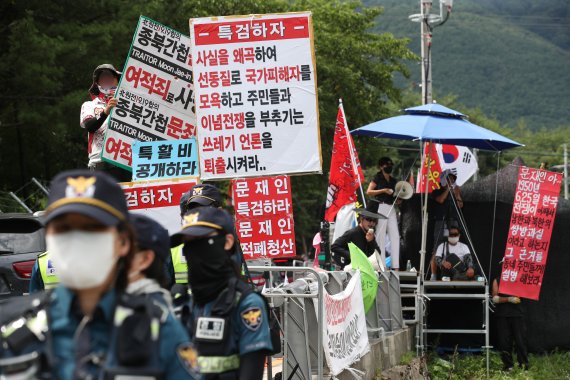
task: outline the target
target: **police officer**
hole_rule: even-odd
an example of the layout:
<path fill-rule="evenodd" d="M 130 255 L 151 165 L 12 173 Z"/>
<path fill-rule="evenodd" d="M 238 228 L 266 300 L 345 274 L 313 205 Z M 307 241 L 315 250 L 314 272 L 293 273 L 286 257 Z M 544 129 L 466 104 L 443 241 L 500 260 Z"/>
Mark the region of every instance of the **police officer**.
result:
<path fill-rule="evenodd" d="M 222 197 L 218 188 L 209 184 L 196 184 L 189 191 L 183 194 L 180 200 L 181 219 L 190 210 L 197 207 L 204 206 L 216 207 L 217 208 L 222 206 Z M 182 252 L 182 244 L 171 249 L 172 267 L 173 265 L 175 280 L 176 284 L 188 284 L 188 270 L 186 261 Z"/>
<path fill-rule="evenodd" d="M 239 271 L 231 257 L 236 250 L 236 241 L 234 233 L 234 225 L 230 215 L 224 209 L 208 207 L 200 207 L 190 210 L 184 217 L 184 224 L 181 231 L 171 237 L 171 242 L 174 246 L 183 243 L 183 251 L 188 263 L 189 273 L 189 284 L 192 292 L 191 321 L 188 326 L 192 340 L 198 351 L 198 363 L 201 373 L 208 379 L 262 379 L 265 356 L 272 350 L 266 305 L 260 295 L 252 291 L 251 287 L 239 279 Z"/>
<path fill-rule="evenodd" d="M 129 273 L 128 277 L 129 281 L 126 291 L 133 294 L 144 294 L 160 302 L 169 308 L 173 307 L 170 292 L 167 290 L 171 281 L 166 265 L 170 255 L 170 237 L 167 230 L 158 222 L 144 215 L 131 213 L 130 218 L 136 237 L 136 252 L 131 261 L 129 267 Z"/>
<path fill-rule="evenodd" d="M 44 252 L 38 256 L 32 269 L 29 287 L 29 292 L 32 293 L 46 289 L 46 290 L 55 288 L 59 283 L 59 277 L 48 252 Z"/>
<path fill-rule="evenodd" d="M 20 374 L 25 378 L 93 379 L 100 378 L 110 379 L 133 376 L 170 379 L 194 379 L 197 375 L 193 366 L 195 356 L 184 329 L 166 309 L 151 302 L 147 302 L 148 298 L 124 293 L 128 278 L 128 268 L 134 254 L 133 234 L 128 232 L 130 228 L 126 202 L 123 192 L 112 177 L 102 172 L 82 170 L 60 173 L 52 181 L 45 218 L 47 247 L 58 271 L 60 285 L 51 292 L 24 298 L 17 298 L 2 307 L 0 315 L 0 376 Z"/>

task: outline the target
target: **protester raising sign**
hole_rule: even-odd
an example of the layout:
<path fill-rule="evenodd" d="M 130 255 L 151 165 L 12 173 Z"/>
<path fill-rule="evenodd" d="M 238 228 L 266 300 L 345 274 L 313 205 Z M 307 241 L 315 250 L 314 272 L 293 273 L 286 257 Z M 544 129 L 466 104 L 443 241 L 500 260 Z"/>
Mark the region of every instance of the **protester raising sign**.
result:
<path fill-rule="evenodd" d="M 518 180 L 503 264 L 499 289 L 500 293 L 538 300 L 542 283 L 559 196 L 563 174 L 525 167 L 520 167 Z"/>
<path fill-rule="evenodd" d="M 147 141 L 186 139 L 194 136 L 196 121 L 194 110 L 193 76 L 191 62 L 189 38 L 171 29 L 141 15 L 132 44 L 115 97 L 119 100 L 117 106 L 113 109 L 106 134 L 103 155 L 104 160 L 118 166 L 130 170 L 132 162 L 131 143 L 136 140 Z"/>
<path fill-rule="evenodd" d="M 200 173 L 202 179 L 256 177 L 267 175 L 322 172 L 315 65 L 313 45 L 312 17 L 310 13 L 293 13 L 203 18 L 190 20 L 196 95 Z"/>
<path fill-rule="evenodd" d="M 363 303 L 360 272 L 356 271 L 343 292 L 331 295 L 324 289 L 324 303 L 326 323 L 322 326 L 323 332 L 323 343 L 327 365 L 335 377 L 358 360 L 370 350 Z M 318 311 L 317 301 L 315 299 L 315 307 Z"/>

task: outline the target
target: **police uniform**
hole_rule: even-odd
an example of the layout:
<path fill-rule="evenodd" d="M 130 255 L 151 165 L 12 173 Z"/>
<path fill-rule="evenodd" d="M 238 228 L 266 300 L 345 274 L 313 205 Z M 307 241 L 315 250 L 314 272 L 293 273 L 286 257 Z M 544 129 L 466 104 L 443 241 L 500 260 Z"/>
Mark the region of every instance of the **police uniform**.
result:
<path fill-rule="evenodd" d="M 171 256 L 175 282 L 177 284 L 188 284 L 188 269 L 186 260 L 182 252 L 183 245 L 179 245 L 171 249 Z"/>
<path fill-rule="evenodd" d="M 55 288 L 59 283 L 59 279 L 55 268 L 53 262 L 49 257 L 48 251 L 39 255 L 32 269 L 29 287 L 29 292 L 32 293 L 47 289 L 47 290 Z"/>
<path fill-rule="evenodd" d="M 227 380 L 240 378 L 240 371 L 241 361 L 244 355 L 258 352 L 269 355 L 273 348 L 268 320 L 267 305 L 262 296 L 254 292 L 251 286 L 242 281 L 235 275 L 230 275 L 226 287 L 220 292 L 212 297 L 211 301 L 200 304 L 196 301 L 198 296 L 196 289 L 192 289 L 194 300 L 190 302 L 191 317 L 188 324 L 188 328 L 192 342 L 198 351 L 198 366 L 205 379 L 222 379 Z M 173 245 L 179 245 L 184 235 L 192 237 L 195 231 L 203 236 L 207 236 L 212 232 L 217 230 L 220 236 L 233 233 L 233 223 L 228 213 L 220 208 L 201 207 L 191 210 L 192 214 L 186 217 L 186 223 L 180 232 L 172 236 L 171 240 Z M 191 289 L 196 286 L 195 279 L 189 275 Z M 212 252 L 208 252 L 204 256 L 209 258 Z M 188 261 L 194 253 L 189 253 Z M 220 274 L 220 282 L 224 275 Z M 261 360 L 266 356 L 260 356 Z"/>
<path fill-rule="evenodd" d="M 190 342 L 186 330 L 164 306 L 148 297 L 121 292 L 112 287 L 102 292 L 92 313 L 88 316 L 83 314 L 79 299 L 81 292 L 65 287 L 65 272 L 60 271 L 62 284 L 50 292 L 38 292 L 31 296 L 11 298 L 0 310 L 0 377 L 17 374 L 22 378 L 99 379 L 200 379 L 196 369 L 197 355 Z M 56 216 L 63 216 L 67 213 L 78 213 L 109 226 L 116 220 L 127 222 L 126 200 L 121 189 L 110 176 L 104 173 L 79 170 L 61 173 L 52 182 L 46 216 L 47 226 Z M 69 189 L 74 180 L 81 183 L 81 189 Z M 56 248 L 50 251 L 56 258 Z"/>

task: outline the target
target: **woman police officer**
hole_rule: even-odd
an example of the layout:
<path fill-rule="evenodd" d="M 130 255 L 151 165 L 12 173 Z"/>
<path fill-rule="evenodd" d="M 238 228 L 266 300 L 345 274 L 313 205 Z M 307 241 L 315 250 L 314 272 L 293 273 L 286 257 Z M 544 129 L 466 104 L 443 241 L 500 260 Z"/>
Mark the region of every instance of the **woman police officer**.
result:
<path fill-rule="evenodd" d="M 130 230 L 126 201 L 123 192 L 112 177 L 104 173 L 84 170 L 76 170 L 58 174 L 52 181 L 45 218 L 47 247 L 58 270 L 60 285 L 51 292 L 27 298 L 29 305 L 13 323 L 1 319 L 0 375 L 33 370 L 37 378 L 82 379 L 111 379 L 123 376 L 168 379 L 193 379 L 198 377 L 192 365 L 192 352 L 185 330 L 164 307 L 158 307 L 156 303 L 147 302 L 148 297 L 125 294 L 124 290 L 127 285 L 129 263 L 134 253 L 133 235 Z M 21 364 L 28 359 L 31 364 L 28 368 Z"/>
<path fill-rule="evenodd" d="M 183 243 L 183 251 L 188 264 L 188 278 L 192 293 L 191 316 L 188 328 L 193 342 L 198 352 L 198 365 L 205 379 L 221 379 L 225 380 L 242 379 L 255 380 L 262 379 L 265 357 L 272 349 L 268 318 L 265 301 L 239 278 L 239 271 L 232 257 L 236 249 L 233 220 L 224 209 L 209 207 L 199 207 L 189 211 L 184 217 L 184 224 L 181 231 L 171 237 L 171 245 L 176 246 Z"/>

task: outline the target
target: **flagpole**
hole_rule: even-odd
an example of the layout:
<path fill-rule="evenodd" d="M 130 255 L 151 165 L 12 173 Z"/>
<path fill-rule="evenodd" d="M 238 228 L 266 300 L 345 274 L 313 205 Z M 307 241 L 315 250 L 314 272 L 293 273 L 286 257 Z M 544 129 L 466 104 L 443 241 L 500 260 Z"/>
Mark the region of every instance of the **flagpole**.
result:
<path fill-rule="evenodd" d="M 345 132 L 347 136 L 347 141 L 349 148 L 349 152 L 351 159 L 353 170 L 358 182 L 361 195 L 364 208 L 366 208 L 366 200 L 364 195 L 363 188 L 359 173 L 356 165 L 356 161 L 354 156 L 354 152 L 355 148 L 352 144 L 352 138 L 349 131 L 346 117 L 343 106 L 342 99 L 339 99 L 339 106 L 343 116 Z"/>

